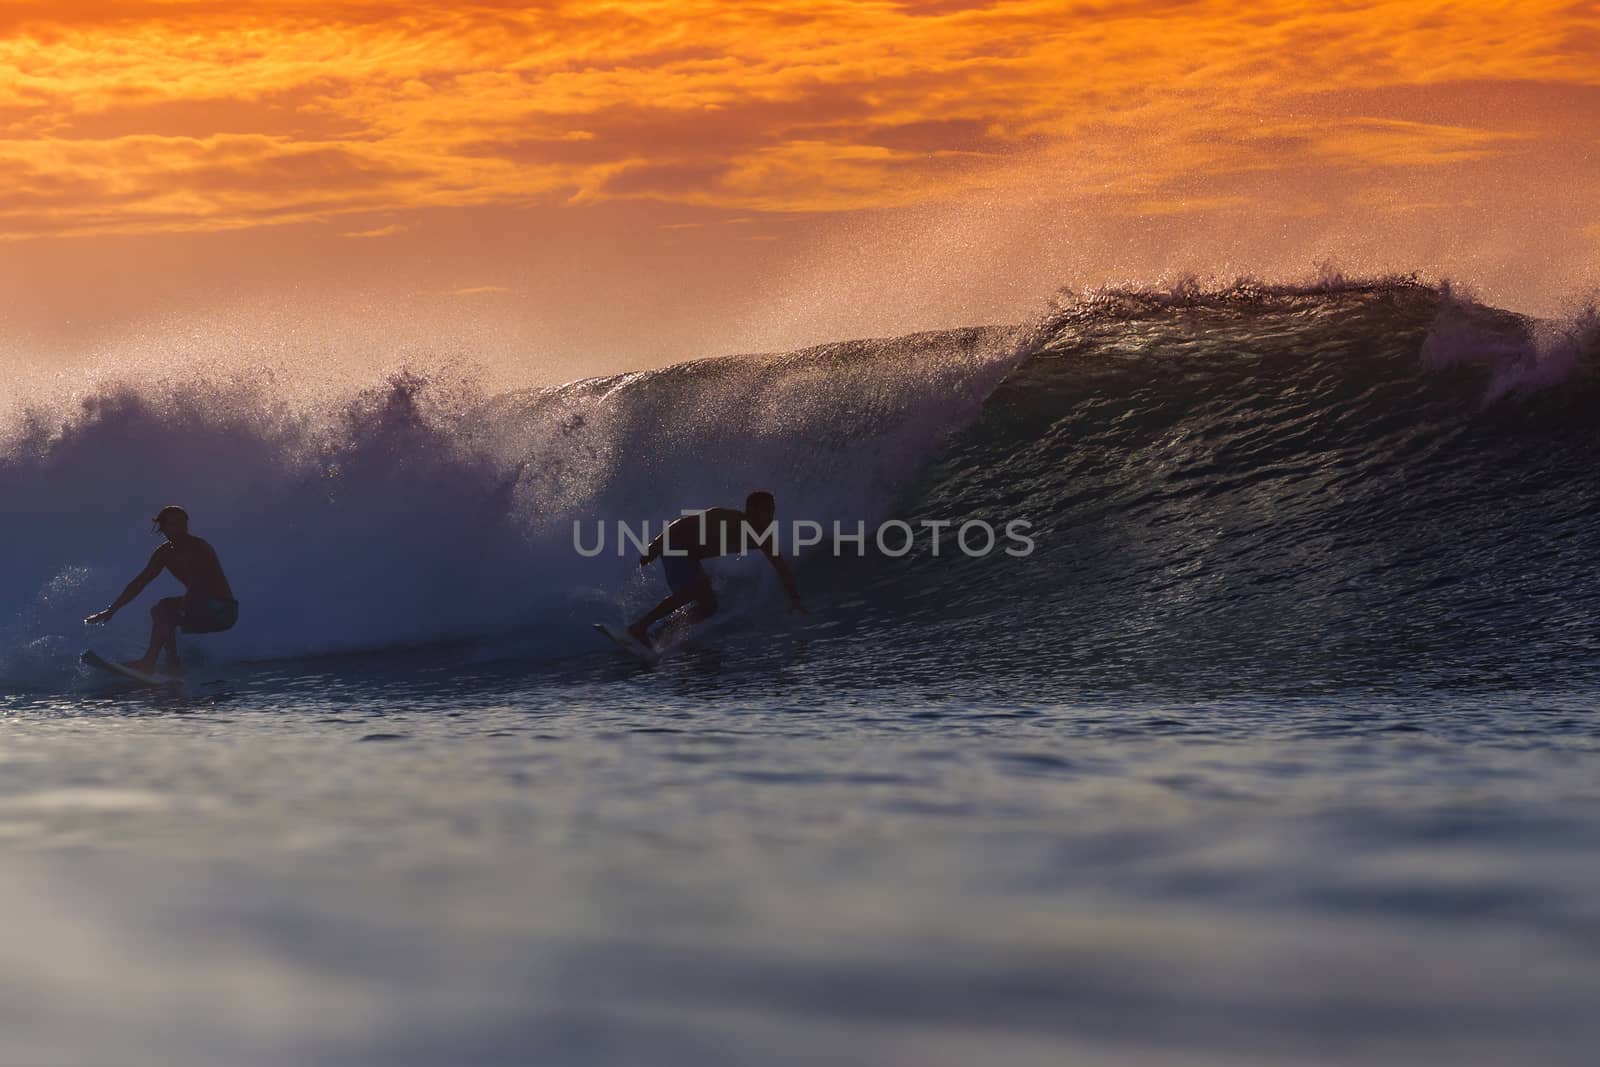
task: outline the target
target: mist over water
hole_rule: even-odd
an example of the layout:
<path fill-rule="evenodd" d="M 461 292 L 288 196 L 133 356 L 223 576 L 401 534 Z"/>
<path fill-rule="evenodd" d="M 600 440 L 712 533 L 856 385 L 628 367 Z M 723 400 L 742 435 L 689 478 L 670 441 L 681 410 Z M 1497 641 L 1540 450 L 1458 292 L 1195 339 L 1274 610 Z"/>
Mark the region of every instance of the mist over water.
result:
<path fill-rule="evenodd" d="M 143 385 L 105 383 L 80 400 L 24 409 L 7 430 L 0 486 L 9 511 L 29 518 L 5 572 L 4 599 L 21 607 L 6 636 L 30 667 L 71 662 L 75 621 L 115 595 L 155 546 L 146 521 L 160 502 L 183 502 L 199 532 L 218 546 L 251 622 L 213 643 L 230 657 L 260 658 L 374 649 L 539 629 L 541 649 L 563 653 L 588 644 L 577 623 L 588 613 L 619 611 L 631 562 L 614 551 L 587 561 L 574 552 L 572 522 L 658 523 L 690 507 L 740 502 L 757 485 L 778 491 L 788 514 L 824 519 L 879 516 L 890 504 L 893 490 L 947 433 L 970 417 L 1018 354 L 1006 330 L 975 330 L 886 342 L 845 344 L 784 356 L 706 361 L 661 371 L 495 395 L 450 372 L 399 372 L 347 396 L 311 396 L 268 373 Z M 138 612 L 116 621 L 131 634 L 143 627 Z"/>

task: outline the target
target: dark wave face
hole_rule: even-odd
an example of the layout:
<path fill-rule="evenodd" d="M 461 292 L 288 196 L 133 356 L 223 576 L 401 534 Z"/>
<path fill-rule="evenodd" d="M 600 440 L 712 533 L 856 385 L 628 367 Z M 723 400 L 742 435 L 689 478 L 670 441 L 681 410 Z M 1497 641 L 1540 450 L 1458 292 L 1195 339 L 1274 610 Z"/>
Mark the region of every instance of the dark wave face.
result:
<path fill-rule="evenodd" d="M 969 559 L 946 543 L 936 559 L 925 536 L 912 556 L 839 569 L 871 587 L 854 606 L 910 650 L 899 659 L 903 670 L 962 674 L 977 686 L 1003 677 L 1017 686 L 1069 679 L 1088 686 L 1321 687 L 1373 684 L 1504 686 L 1559 684 L 1595 675 L 1600 584 L 1600 392 L 1592 372 L 1593 316 L 1547 336 L 1520 318 L 1475 307 L 1429 287 L 1397 282 L 1311 290 L 1239 289 L 1219 294 L 1115 294 L 1065 308 L 1041 329 L 1034 350 L 991 395 L 979 418 L 952 438 L 902 499 L 908 521 L 1027 518 L 1037 546 L 1032 556 Z"/>

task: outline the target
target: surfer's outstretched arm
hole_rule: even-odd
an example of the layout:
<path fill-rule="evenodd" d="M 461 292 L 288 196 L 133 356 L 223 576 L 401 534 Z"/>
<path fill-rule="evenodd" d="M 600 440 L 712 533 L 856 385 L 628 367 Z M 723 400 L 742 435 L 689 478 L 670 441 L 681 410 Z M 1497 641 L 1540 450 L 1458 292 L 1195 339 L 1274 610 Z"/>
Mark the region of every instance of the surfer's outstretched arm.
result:
<path fill-rule="evenodd" d="M 789 598 L 791 611 L 804 611 L 797 585 L 791 571 L 783 557 L 772 551 L 765 551 L 765 555 L 780 579 Z"/>
<path fill-rule="evenodd" d="M 86 618 L 84 622 L 95 623 L 108 622 L 116 612 L 134 600 L 154 578 L 158 576 L 165 567 L 165 545 L 157 549 L 144 569 L 130 582 L 122 593 L 111 606 Z"/>

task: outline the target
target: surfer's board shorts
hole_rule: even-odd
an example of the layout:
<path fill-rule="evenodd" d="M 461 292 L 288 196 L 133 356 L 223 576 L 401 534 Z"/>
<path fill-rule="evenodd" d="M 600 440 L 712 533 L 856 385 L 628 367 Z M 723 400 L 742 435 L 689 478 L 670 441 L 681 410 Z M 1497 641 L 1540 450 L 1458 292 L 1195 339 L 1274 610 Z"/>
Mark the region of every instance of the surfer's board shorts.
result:
<path fill-rule="evenodd" d="M 237 600 L 209 599 L 201 601 L 192 601 L 186 598 L 172 598 L 178 601 L 178 626 L 183 632 L 193 634 L 218 633 L 232 628 L 237 623 L 239 606 Z"/>
<path fill-rule="evenodd" d="M 664 576 L 672 594 L 682 593 L 702 580 L 706 575 L 699 559 L 681 555 L 662 555 Z"/>

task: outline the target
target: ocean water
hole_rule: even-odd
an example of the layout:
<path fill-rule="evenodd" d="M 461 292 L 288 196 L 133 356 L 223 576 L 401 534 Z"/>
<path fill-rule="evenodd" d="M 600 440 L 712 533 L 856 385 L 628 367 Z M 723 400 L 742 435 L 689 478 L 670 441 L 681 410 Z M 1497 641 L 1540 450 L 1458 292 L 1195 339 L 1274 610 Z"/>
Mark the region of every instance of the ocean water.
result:
<path fill-rule="evenodd" d="M 0 571 L 0 909 L 0 1059 L 9 1064 L 1579 1064 L 1600 1051 L 1600 669 L 1600 463 L 1596 318 L 1535 323 L 1408 280 L 1065 297 L 1041 322 L 718 360 L 493 397 L 449 376 L 409 373 L 341 398 L 288 395 L 268 376 L 93 387 L 17 399 L 0 441 L 7 552 Z M 712 563 L 725 610 L 646 670 L 588 630 L 643 609 L 663 590 L 623 554 L 576 552 L 572 523 L 661 521 L 686 506 L 736 502 L 757 485 L 777 493 L 781 519 L 907 524 L 920 533 L 909 553 L 810 550 L 796 568 L 810 613 L 792 616 L 760 558 Z M 138 607 L 90 635 L 77 620 L 111 600 L 153 546 L 141 520 L 178 499 L 221 553 L 244 609 L 235 632 L 190 640 L 180 686 L 132 690 L 77 666 L 84 643 L 125 655 L 144 640 Z M 1022 519 L 1035 546 L 1028 556 L 952 552 L 950 529 Z M 925 522 L 952 523 L 935 555 Z"/>

